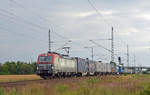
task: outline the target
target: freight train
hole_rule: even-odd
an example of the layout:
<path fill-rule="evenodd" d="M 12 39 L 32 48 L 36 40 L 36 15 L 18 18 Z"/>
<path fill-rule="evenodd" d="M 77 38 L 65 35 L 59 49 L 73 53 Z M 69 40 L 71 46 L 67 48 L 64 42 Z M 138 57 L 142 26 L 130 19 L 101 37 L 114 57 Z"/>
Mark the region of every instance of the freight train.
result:
<path fill-rule="evenodd" d="M 41 54 L 38 56 L 37 65 L 37 74 L 41 77 L 45 79 L 55 77 L 62 77 L 81 76 L 97 75 L 110 74 L 117 74 L 118 72 L 117 67 L 116 65 L 112 63 L 113 64 L 108 63 L 104 63 L 96 61 L 89 60 L 88 58 L 85 59 L 77 57 L 70 57 L 64 56 L 58 53 L 54 52 L 49 52 L 47 53 Z"/>

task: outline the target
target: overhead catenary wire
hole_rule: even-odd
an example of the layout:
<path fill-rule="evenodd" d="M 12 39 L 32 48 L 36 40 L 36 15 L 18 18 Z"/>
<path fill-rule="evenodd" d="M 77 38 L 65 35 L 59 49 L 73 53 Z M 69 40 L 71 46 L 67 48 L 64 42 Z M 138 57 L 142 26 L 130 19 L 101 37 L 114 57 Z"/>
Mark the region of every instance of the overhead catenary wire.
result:
<path fill-rule="evenodd" d="M 125 41 L 124 42 L 120 36 L 115 37 L 118 38 L 119 38 L 121 42 L 125 45 L 127 45 L 127 44 Z M 114 32 L 117 33 L 116 29 Z"/>
<path fill-rule="evenodd" d="M 107 48 L 102 45 L 101 45 L 96 42 L 92 40 L 89 41 L 91 42 L 99 47 L 100 47 L 107 51 L 111 53 L 112 51 L 111 50 Z M 117 56 L 119 55 L 115 53 L 114 55 Z"/>
<path fill-rule="evenodd" d="M 35 12 L 32 8 L 32 10 L 28 8 L 27 8 L 22 4 L 18 2 L 15 0 L 8 0 L 10 1 L 14 4 L 28 12 L 37 17 L 42 21 L 48 21 L 47 19 L 42 17 L 39 13 Z M 61 39 L 71 40 L 69 38 L 61 35 L 54 31 L 52 26 L 53 24 L 53 22 L 51 21 L 48 22 L 52 22 L 50 23 L 49 23 L 52 29 L 50 30 L 57 35 L 57 36 L 63 38 Z M 72 40 L 73 43 L 77 43 L 78 42 L 76 42 Z M 59 26 L 57 24 L 54 25 Z M 78 43 L 78 44 L 79 44 L 80 43 Z"/>
<path fill-rule="evenodd" d="M 95 11 L 97 14 L 99 18 L 103 19 L 103 20 L 108 26 L 112 27 L 113 25 L 111 23 L 110 24 L 108 20 L 104 18 L 104 17 L 101 13 L 95 6 L 92 1 L 93 0 L 87 0 L 90 5 Z M 120 39 L 121 42 L 122 40 L 122 43 L 126 46 L 127 45 L 120 37 L 116 37 Z M 114 32 L 117 34 L 117 32 L 115 30 Z M 115 49 L 115 51 L 116 51 L 116 50 Z M 121 54 L 120 53 L 120 55 L 121 55 Z"/>
<path fill-rule="evenodd" d="M 45 22 L 46 21 L 48 20 L 44 18 L 40 15 L 34 11 L 27 8 L 21 4 L 17 2 L 14 0 L 9 0 L 18 6 L 22 8 L 26 11 L 31 13 L 32 14 L 33 14 L 39 18 L 41 20 Z M 63 39 L 70 40 L 70 39 L 61 35 L 56 32 L 53 31 L 52 23 L 52 21 L 50 25 L 51 27 L 51 31 L 57 35 L 58 36 L 62 38 Z"/>
<path fill-rule="evenodd" d="M 103 16 L 100 12 L 91 1 L 92 0 L 87 0 L 90 5 L 95 11 L 99 17 L 100 18 L 102 18 L 105 23 L 109 26 L 112 27 L 112 26 Z"/>
<path fill-rule="evenodd" d="M 16 23 L 14 23 L 14 20 L 15 22 L 18 22 L 18 21 L 24 24 L 27 24 L 28 25 L 29 23 L 28 22 L 25 22 L 26 20 L 24 19 L 22 20 L 21 17 L 18 16 L 12 13 L 9 13 L 8 11 L 2 9 L 0 9 L 0 16 L 8 17 L 10 20 L 9 21 L 11 21 L 13 23 L 16 24 Z M 33 27 L 38 28 L 37 26 L 34 25 L 34 24 L 30 23 L 30 25 L 32 25 Z M 43 27 L 42 30 L 44 29 L 45 30 L 47 29 Z M 1 13 L 4 12 L 5 14 Z M 65 39 L 64 37 L 60 36 Z M 45 41 L 41 39 L 42 41 Z M 9 14 L 8 16 L 7 14 Z M 20 25 L 19 23 L 18 25 Z M 35 32 L 38 33 L 38 32 Z M 7 14 L 6 13 L 7 13 Z M 11 16 L 10 15 L 11 15 Z M 27 21 L 28 21 L 28 20 Z M 33 31 L 32 31 L 33 32 Z M 59 34 L 58 34 L 59 35 Z M 67 39 L 67 38 L 66 38 Z M 62 43 L 62 42 L 61 43 Z"/>
<path fill-rule="evenodd" d="M 25 34 L 20 32 L 13 31 L 7 30 L 9 29 L 2 27 L 0 24 L 0 30 L 4 30 L 5 32 L 6 34 L 6 32 L 9 33 L 15 34 L 20 36 L 29 38 L 30 39 L 38 40 L 43 43 L 43 42 L 46 43 L 46 41 L 39 39 L 30 35 Z"/>
<path fill-rule="evenodd" d="M 106 50 L 107 51 L 112 52 L 112 51 L 101 45 L 97 43 L 92 40 L 88 40 L 93 43 Z"/>
<path fill-rule="evenodd" d="M 16 15 L 15 14 L 4 9 L 0 9 L 1 12 L 6 13 L 6 14 L 5 14 L 0 13 L 0 15 L 4 15 L 7 16 L 5 15 L 8 14 L 7 17 L 8 17 L 14 20 L 14 21 L 20 21 L 20 22 L 28 25 L 28 24 L 33 26 L 34 27 L 44 31 L 47 31 L 49 29 L 46 27 L 42 26 L 38 24 L 36 24 L 28 20 L 27 20 L 23 17 Z M 52 33 L 54 33 L 59 37 L 63 39 L 69 39 L 55 32 Z M 17 19 L 18 20 L 16 20 L 16 19 Z"/>
<path fill-rule="evenodd" d="M 6 14 L 4 14 L 0 12 L 0 16 L 5 16 L 5 18 L 8 17 L 9 18 L 9 22 L 13 23 L 14 25 L 21 26 L 20 24 L 14 23 L 19 21 L 24 24 L 25 24 L 27 23 L 23 23 L 25 22 L 19 19 L 14 17 L 15 16 L 10 16 Z M 38 33 L 37 30 L 35 31 L 36 30 L 32 31 L 34 30 L 31 31 L 34 32 Z M 39 39 L 41 41 L 45 42 L 45 40 Z M 19 34 L 21 32 L 16 32 Z M 22 27 L 24 28 L 23 25 Z M 36 37 L 31 37 L 34 38 Z M 0 10 L 1 12 L 1 8 Z M 32 27 L 31 29 L 33 29 Z M 26 35 L 25 33 L 24 35 Z M 9 31 L 9 30 L 8 29 L 8 31 Z M 30 32 L 30 34 L 31 34 L 31 33 Z M 35 34 L 34 33 L 34 35 L 35 35 Z"/>
<path fill-rule="evenodd" d="M 31 12 L 33 12 L 33 14 L 39 15 L 37 14 L 33 11 L 32 10 L 28 10 L 27 8 L 21 5 L 20 7 L 20 3 L 17 2 L 17 4 L 19 4 L 20 8 L 22 6 L 22 8 L 26 9 Z M 38 17 L 42 19 L 44 18 L 41 18 L 40 14 Z M 10 0 L 14 2 L 15 1 L 16 2 L 15 0 Z M 60 36 L 62 35 L 57 34 Z M 105 21 L 107 22 L 106 19 Z M 63 38 L 62 36 L 61 38 Z M 90 1 L 91 0 L 89 0 L 89 1 Z M 97 11 L 98 11 L 98 10 L 97 9 Z"/>
<path fill-rule="evenodd" d="M 37 17 L 44 22 L 47 21 L 49 21 L 45 18 L 44 18 L 36 12 L 27 8 L 23 5 L 22 4 L 17 2 L 14 0 L 8 0 L 20 7 L 26 11 L 31 13 L 32 14 L 33 14 Z M 53 23 L 54 22 L 50 21 L 51 23 L 49 23 L 51 28 L 51 31 L 57 35 L 58 36 L 62 38 L 63 39 L 65 39 L 70 40 L 68 38 L 61 35 L 54 31 L 53 30 L 52 24 L 53 26 L 52 22 Z M 58 26 L 58 25 L 57 24 L 57 26 Z M 49 29 L 49 28 L 48 27 L 48 29 Z"/>
<path fill-rule="evenodd" d="M 96 12 L 99 17 L 103 19 L 106 24 L 111 27 L 114 26 L 112 24 L 108 22 L 109 21 L 105 19 L 103 15 L 102 15 L 100 11 L 98 11 L 98 10 L 95 6 L 91 1 L 92 0 L 87 0 L 90 5 Z M 122 42 L 126 44 L 125 45 L 127 44 L 123 41 L 122 40 L 120 37 L 119 40 L 120 38 Z M 115 30 L 114 32 L 116 32 Z"/>
<path fill-rule="evenodd" d="M 39 25 L 40 24 L 36 24 L 28 20 L 27 20 L 23 17 L 16 15 L 15 14 L 4 9 L 0 9 L 0 11 L 6 13 L 10 15 L 9 17 L 13 17 L 12 18 L 16 17 L 17 19 L 23 23 L 26 23 L 31 25 L 35 27 L 43 30 L 47 30 L 49 28 Z"/>
<path fill-rule="evenodd" d="M 40 32 L 36 32 L 40 30 L 38 29 L 30 26 L 30 25 L 27 27 L 25 27 L 26 23 L 23 23 L 19 21 L 18 23 L 18 19 L 11 16 L 9 16 L 5 14 L 2 14 L 0 11 L 0 17 L 5 17 L 5 21 L 7 20 L 7 21 L 11 23 L 9 24 L 13 24 L 17 26 L 15 27 L 21 28 L 19 27 L 30 29 L 29 31 L 33 30 L 31 31 L 36 33 L 36 34 Z M 4 20 L 4 19 L 0 19 L 3 20 Z M 31 32 L 30 33 L 31 35 Z M 35 35 L 35 34 L 34 33 L 34 35 Z"/>
<path fill-rule="evenodd" d="M 10 2 L 14 4 L 28 12 L 32 15 L 37 16 L 35 17 L 39 17 L 37 18 L 39 19 L 43 22 L 49 21 L 45 18 L 44 18 L 40 15 L 34 11 L 25 7 L 25 6 L 20 3 L 16 2 L 18 1 L 13 0 L 9 0 Z M 49 23 L 52 31 L 53 27 L 52 29 L 52 23 L 53 22 Z"/>

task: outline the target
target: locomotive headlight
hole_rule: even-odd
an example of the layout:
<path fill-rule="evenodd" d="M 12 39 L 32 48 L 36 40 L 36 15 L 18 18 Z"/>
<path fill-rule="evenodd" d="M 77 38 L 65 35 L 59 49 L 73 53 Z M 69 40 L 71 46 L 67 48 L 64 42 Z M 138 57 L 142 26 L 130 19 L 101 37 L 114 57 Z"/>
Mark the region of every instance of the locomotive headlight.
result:
<path fill-rule="evenodd" d="M 39 70 L 39 67 L 37 65 L 37 70 Z"/>
<path fill-rule="evenodd" d="M 51 68 L 54 69 L 53 65 Z"/>

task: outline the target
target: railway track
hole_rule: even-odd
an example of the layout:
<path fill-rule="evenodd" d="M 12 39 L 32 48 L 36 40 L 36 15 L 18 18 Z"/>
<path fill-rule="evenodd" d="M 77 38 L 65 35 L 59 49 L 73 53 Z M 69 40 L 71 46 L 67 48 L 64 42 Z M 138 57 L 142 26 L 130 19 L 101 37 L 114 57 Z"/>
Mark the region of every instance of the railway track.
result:
<path fill-rule="evenodd" d="M 0 83 L 0 87 L 11 87 L 21 85 L 26 85 L 32 83 L 36 83 L 42 81 L 47 81 L 45 80 L 40 79 L 38 80 L 26 80 L 22 81 L 8 82 L 4 82 Z"/>
<path fill-rule="evenodd" d="M 46 80 L 42 79 L 34 80 L 28 80 L 22 81 L 10 82 L 6 82 L 0 83 L 0 87 L 12 87 L 23 86 L 31 84 L 36 84 L 34 83 L 41 84 L 45 83 L 48 84 L 63 83 L 66 82 L 79 82 L 81 80 L 85 80 L 89 78 L 91 78 L 98 77 L 103 79 L 104 78 L 105 80 L 105 76 L 87 76 L 85 77 L 76 77 L 62 78 L 47 79 Z"/>
<path fill-rule="evenodd" d="M 73 82 L 77 82 L 77 81 L 82 79 L 86 79 L 89 77 L 70 77 L 68 78 L 59 78 L 49 79 L 43 80 L 45 79 L 33 80 L 28 80 L 22 81 L 10 82 L 6 82 L 0 83 L 0 87 L 10 87 L 23 86 L 30 84 L 38 83 L 42 84 L 43 83 L 51 83 L 55 82 L 53 83 L 64 82 L 70 81 Z"/>

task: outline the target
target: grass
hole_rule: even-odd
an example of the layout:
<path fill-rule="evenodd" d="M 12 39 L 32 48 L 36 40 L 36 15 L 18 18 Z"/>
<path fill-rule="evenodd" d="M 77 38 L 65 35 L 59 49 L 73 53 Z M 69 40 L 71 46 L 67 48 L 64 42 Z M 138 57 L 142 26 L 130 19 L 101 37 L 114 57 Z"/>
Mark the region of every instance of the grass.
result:
<path fill-rule="evenodd" d="M 58 81 L 49 83 L 35 84 L 31 84 L 21 87 L 12 88 L 8 90 L 7 88 L 1 88 L 0 91 L 0 95 L 150 95 L 150 75 L 129 75 L 113 76 L 109 75 L 111 76 L 93 77 L 82 79 L 82 78 L 76 81 L 69 80 L 68 82 L 67 78 L 65 81 Z"/>
<path fill-rule="evenodd" d="M 0 75 L 0 82 L 12 82 L 19 81 L 30 80 L 41 79 L 39 76 L 35 75 Z"/>

